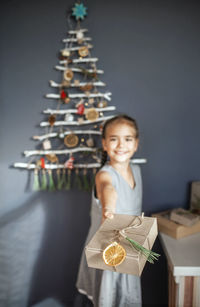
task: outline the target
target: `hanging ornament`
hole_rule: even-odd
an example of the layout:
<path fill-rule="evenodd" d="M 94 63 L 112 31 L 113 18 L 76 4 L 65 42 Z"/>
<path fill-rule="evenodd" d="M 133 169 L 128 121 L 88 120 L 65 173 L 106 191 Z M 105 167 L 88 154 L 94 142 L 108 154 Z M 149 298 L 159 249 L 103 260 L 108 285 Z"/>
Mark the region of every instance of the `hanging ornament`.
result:
<path fill-rule="evenodd" d="M 78 117 L 78 123 L 81 124 L 85 121 L 84 120 L 81 116 L 79 119 Z"/>
<path fill-rule="evenodd" d="M 73 133 L 70 134 L 66 136 L 65 136 L 64 140 L 64 144 L 68 147 L 73 147 L 77 146 L 77 145 L 79 141 L 79 140 L 78 136 Z"/>
<path fill-rule="evenodd" d="M 82 46 L 84 47 L 79 48 L 78 53 L 81 57 L 86 57 L 89 53 L 89 51 L 87 47 L 86 46 Z"/>
<path fill-rule="evenodd" d="M 39 168 L 35 168 L 34 171 L 34 179 L 33 186 L 33 190 L 36 191 L 40 190 L 39 178 L 38 169 Z"/>
<path fill-rule="evenodd" d="M 74 85 L 77 86 L 79 86 L 80 82 L 78 79 L 75 79 L 74 81 Z"/>
<path fill-rule="evenodd" d="M 93 84 L 89 83 L 85 85 L 80 87 L 81 90 L 84 91 L 89 91 L 93 88 Z"/>
<path fill-rule="evenodd" d="M 77 110 L 77 114 L 81 115 L 85 114 L 84 113 L 85 108 L 83 103 L 82 103 L 78 105 Z"/>
<path fill-rule="evenodd" d="M 56 120 L 56 116 L 54 115 L 50 115 L 48 119 L 48 121 L 51 127 L 53 126 Z"/>
<path fill-rule="evenodd" d="M 87 15 L 87 11 L 86 13 L 87 8 L 82 4 L 84 3 L 76 3 L 74 7 L 72 9 L 72 16 L 74 16 L 76 20 L 82 19 L 83 20 Z"/>
<path fill-rule="evenodd" d="M 43 143 L 43 148 L 44 150 L 48 150 L 51 149 L 51 143 L 47 138 Z"/>
<path fill-rule="evenodd" d="M 97 106 L 100 108 L 103 108 L 107 106 L 107 101 L 103 100 L 99 102 L 98 102 Z"/>
<path fill-rule="evenodd" d="M 56 187 L 55 189 L 55 186 L 53 178 L 52 170 L 50 169 L 48 170 L 49 182 L 49 190 L 51 191 L 55 191 Z"/>
<path fill-rule="evenodd" d="M 86 119 L 90 121 L 95 121 L 97 118 L 98 120 L 99 114 L 96 110 L 95 108 L 89 108 L 91 109 L 87 109 L 85 113 Z"/>
<path fill-rule="evenodd" d="M 84 34 L 81 30 L 77 32 L 76 35 L 77 40 L 78 44 L 84 43 L 83 42 Z"/>
<path fill-rule="evenodd" d="M 64 164 L 64 167 L 69 169 L 73 169 L 74 168 L 74 164 L 73 164 L 75 159 L 72 155 Z"/>
<path fill-rule="evenodd" d="M 74 75 L 73 71 L 71 69 L 67 69 L 64 73 L 64 79 L 67 81 L 71 81 Z"/>
<path fill-rule="evenodd" d="M 58 162 L 58 157 L 54 154 L 49 154 L 47 155 L 46 156 L 47 160 L 51 162 L 51 163 L 55 163 Z"/>
<path fill-rule="evenodd" d="M 71 82 L 69 81 L 63 80 L 61 86 L 64 87 L 69 88 L 71 84 Z"/>
<path fill-rule="evenodd" d="M 46 173 L 45 169 L 42 169 L 41 184 L 41 190 L 46 190 L 47 186 L 47 182 Z"/>
<path fill-rule="evenodd" d="M 61 50 L 61 52 L 62 56 L 67 57 L 71 56 L 70 55 L 70 50 L 68 49 L 65 49 Z"/>
<path fill-rule="evenodd" d="M 89 104 L 94 104 L 94 98 L 89 98 L 88 101 Z"/>
<path fill-rule="evenodd" d="M 65 116 L 64 120 L 68 122 L 72 122 L 74 120 L 74 116 L 70 113 L 67 113 Z"/>
<path fill-rule="evenodd" d="M 87 146 L 90 147 L 94 147 L 94 142 L 93 138 L 89 137 L 86 141 Z"/>
<path fill-rule="evenodd" d="M 61 90 L 60 95 L 61 101 L 62 99 L 65 103 L 69 103 L 70 99 L 68 96 L 68 95 L 67 91 Z"/>

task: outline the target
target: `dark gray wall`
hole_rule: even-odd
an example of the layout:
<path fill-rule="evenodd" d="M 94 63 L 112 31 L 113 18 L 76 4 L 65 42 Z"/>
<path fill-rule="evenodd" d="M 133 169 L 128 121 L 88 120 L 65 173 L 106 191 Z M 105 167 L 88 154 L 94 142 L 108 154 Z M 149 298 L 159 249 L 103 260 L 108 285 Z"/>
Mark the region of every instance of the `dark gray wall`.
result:
<path fill-rule="evenodd" d="M 200 95 L 199 91 L 200 77 L 200 42 L 199 38 L 200 20 L 199 4 L 195 1 L 137 1 L 133 0 L 119 1 L 113 0 L 105 1 L 89 0 L 85 2 L 89 9 L 89 16 L 83 23 L 89 30 L 94 43 L 93 55 L 99 57 L 99 68 L 104 69 L 105 73 L 102 79 L 113 94 L 112 104 L 116 105 L 118 111 L 127 113 L 136 118 L 140 128 L 140 147 L 137 156 L 147 158 L 148 163 L 142 166 L 144 189 L 144 212 L 148 214 L 177 206 L 188 207 L 191 181 L 199 180 L 199 154 L 200 150 L 199 133 Z M 42 212 L 42 217 L 34 220 L 35 225 L 30 221 L 23 243 L 28 249 L 41 240 L 40 249 L 36 248 L 33 273 L 30 264 L 27 270 L 26 282 L 30 285 L 30 292 L 25 299 L 33 303 L 49 296 L 54 296 L 66 303 L 73 300 L 75 289 L 74 285 L 81 251 L 89 225 L 90 193 L 73 190 L 69 192 L 35 193 L 28 186 L 32 184 L 33 178 L 29 178 L 27 171 L 20 171 L 11 167 L 13 162 L 25 162 L 22 152 L 27 149 L 35 149 L 36 143 L 30 138 L 36 134 L 41 134 L 40 122 L 44 117 L 41 111 L 56 104 L 44 98 L 45 93 L 51 92 L 48 80 L 60 81 L 60 74 L 53 68 L 58 62 L 57 54 L 63 46 L 61 39 L 65 37 L 67 29 L 66 12 L 74 2 L 61 0 L 31 1 L 10 0 L 1 2 L 0 30 L 1 36 L 0 77 L 0 109 L 1 113 L 0 128 L 1 139 L 0 148 L 1 153 L 0 166 L 1 171 L 0 194 L 0 231 L 6 227 L 12 231 L 13 223 L 18 222 L 30 212 Z M 155 304 L 166 302 L 166 264 L 164 254 L 161 261 L 153 267 L 147 265 L 143 275 L 143 284 L 144 302 Z M 40 231 L 33 237 L 35 243 L 29 241 L 29 230 L 35 231 L 39 226 Z M 19 246 L 21 241 L 16 241 L 14 235 L 8 238 Z M 158 240 L 155 247 L 162 253 Z M 4 236 L 4 245 L 7 240 Z"/>

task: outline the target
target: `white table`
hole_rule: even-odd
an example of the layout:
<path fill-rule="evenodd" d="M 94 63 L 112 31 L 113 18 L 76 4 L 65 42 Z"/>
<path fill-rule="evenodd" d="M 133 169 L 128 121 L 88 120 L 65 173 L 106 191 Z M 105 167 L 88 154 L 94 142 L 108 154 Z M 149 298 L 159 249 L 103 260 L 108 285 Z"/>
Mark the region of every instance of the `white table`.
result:
<path fill-rule="evenodd" d="M 160 232 L 159 235 L 164 250 L 167 258 L 168 266 L 168 273 L 169 295 L 169 307 L 200 307 L 200 233 L 199 233 L 183 238 L 177 240 L 165 234 Z"/>

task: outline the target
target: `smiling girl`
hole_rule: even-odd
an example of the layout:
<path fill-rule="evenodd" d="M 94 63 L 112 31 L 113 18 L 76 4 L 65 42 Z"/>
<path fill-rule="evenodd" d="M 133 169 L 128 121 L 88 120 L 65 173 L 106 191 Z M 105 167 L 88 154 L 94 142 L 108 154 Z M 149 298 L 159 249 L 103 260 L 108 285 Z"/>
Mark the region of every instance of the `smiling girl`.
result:
<path fill-rule="evenodd" d="M 103 148 L 102 163 L 102 167 L 98 172 L 95 179 L 95 188 L 96 192 L 92 195 L 91 218 L 91 224 L 86 243 L 88 243 L 98 229 L 100 225 L 105 218 L 113 218 L 113 213 L 133 215 L 141 215 L 142 205 L 142 183 L 140 169 L 138 165 L 131 164 L 130 160 L 138 148 L 139 136 L 138 127 L 136 121 L 127 115 L 119 115 L 107 121 L 104 125 L 102 133 L 102 144 Z M 85 255 L 83 252 L 81 260 L 77 282 L 77 287 L 79 292 L 86 295 L 93 303 L 94 307 L 109 307 L 114 306 L 118 307 L 141 306 L 141 288 L 140 277 L 132 275 L 109 271 L 102 271 L 97 269 L 89 268 L 86 261 Z"/>

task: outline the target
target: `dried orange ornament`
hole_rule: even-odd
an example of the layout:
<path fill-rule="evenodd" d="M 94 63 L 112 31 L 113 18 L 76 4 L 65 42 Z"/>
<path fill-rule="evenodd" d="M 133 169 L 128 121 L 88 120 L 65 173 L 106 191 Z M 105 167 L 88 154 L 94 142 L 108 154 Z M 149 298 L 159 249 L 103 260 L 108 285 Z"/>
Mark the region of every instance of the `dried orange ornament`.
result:
<path fill-rule="evenodd" d="M 126 252 L 124 248 L 118 243 L 117 242 L 113 242 L 104 249 L 103 254 L 103 259 L 105 263 L 106 264 L 110 266 L 117 266 L 119 265 L 125 260 L 126 256 Z"/>

